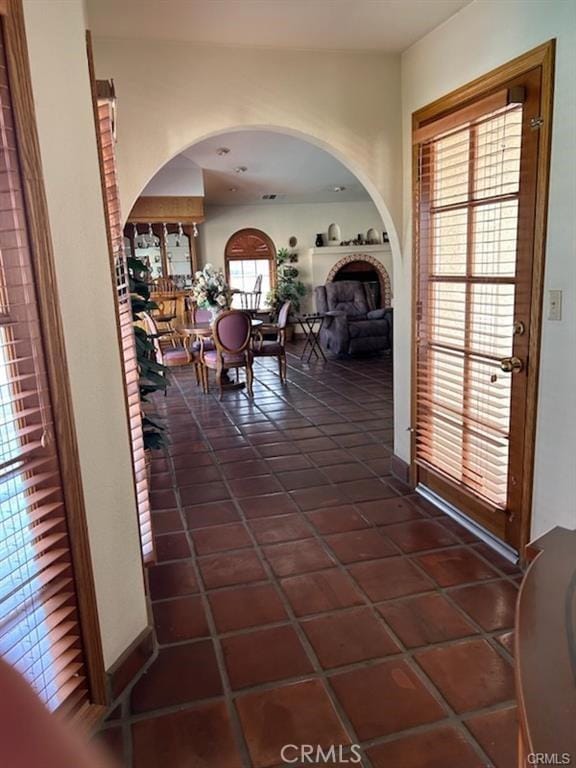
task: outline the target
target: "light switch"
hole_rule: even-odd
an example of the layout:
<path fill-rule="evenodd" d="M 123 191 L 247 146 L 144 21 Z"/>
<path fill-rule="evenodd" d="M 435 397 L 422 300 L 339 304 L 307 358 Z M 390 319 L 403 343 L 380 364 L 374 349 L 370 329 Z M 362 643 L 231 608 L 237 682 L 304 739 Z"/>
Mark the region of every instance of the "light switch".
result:
<path fill-rule="evenodd" d="M 548 295 L 549 295 L 548 308 L 548 319 L 552 321 L 560 321 L 562 318 L 562 290 L 549 290 Z"/>

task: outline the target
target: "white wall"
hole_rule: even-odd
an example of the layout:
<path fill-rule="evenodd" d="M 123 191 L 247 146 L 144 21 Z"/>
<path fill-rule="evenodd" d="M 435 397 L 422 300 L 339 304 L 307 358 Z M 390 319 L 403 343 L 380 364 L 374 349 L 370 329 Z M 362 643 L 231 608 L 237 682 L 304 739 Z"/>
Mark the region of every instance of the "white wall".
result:
<path fill-rule="evenodd" d="M 24 7 L 34 95 L 59 294 L 80 459 L 98 608 L 106 667 L 110 666 L 147 624 L 126 415 L 103 208 L 86 53 L 85 22 L 81 0 L 52 0 L 48 3 L 25 0 Z"/>
<path fill-rule="evenodd" d="M 300 204 L 284 204 L 225 206 L 206 206 L 206 221 L 199 227 L 200 237 L 199 249 L 202 263 L 209 262 L 218 267 L 224 268 L 224 249 L 229 237 L 238 230 L 247 227 L 260 229 L 270 236 L 277 248 L 288 247 L 288 240 L 293 235 L 297 237 L 300 277 L 310 289 L 301 306 L 302 311 L 312 311 L 313 305 L 311 288 L 315 285 L 323 284 L 330 268 L 340 257 L 334 254 L 327 260 L 321 252 L 311 253 L 317 233 L 326 233 L 330 224 L 334 222 L 340 225 L 342 239 L 349 240 L 361 233 L 365 236 L 371 226 L 381 233 L 385 227 L 373 202 L 359 202 Z M 384 261 L 391 278 L 393 274 L 391 253 Z M 363 250 L 359 245 L 358 252 Z"/>
<path fill-rule="evenodd" d="M 310 140 L 333 154 L 357 175 L 375 201 L 384 219 L 393 247 L 397 251 L 396 227 L 401 217 L 401 172 L 400 58 L 373 52 L 300 51 L 220 47 L 161 41 L 145 41 L 94 38 L 96 71 L 99 78 L 114 77 L 118 101 L 118 155 L 122 206 L 125 216 L 152 176 L 169 160 L 187 147 L 210 135 L 240 128 L 261 128 L 278 129 Z"/>
<path fill-rule="evenodd" d="M 576 127 L 576 5 L 570 0 L 518 0 L 514 2 L 498 0 L 476 0 L 404 53 L 402 59 L 402 87 L 404 155 L 404 254 L 411 253 L 411 191 L 410 124 L 412 112 L 496 67 L 552 38 L 557 38 L 557 48 L 545 289 L 562 289 L 564 293 L 563 318 L 561 322 L 544 321 L 542 346 L 532 535 L 538 535 L 555 524 L 576 528 L 576 286 L 576 154 L 575 149 Z M 405 459 L 409 459 L 409 422 L 410 365 L 408 345 L 397 345 L 395 352 L 396 452 Z M 410 325 L 409 304 L 411 278 L 409 258 L 404 258 L 401 269 L 396 269 L 395 338 L 407 337 Z"/>

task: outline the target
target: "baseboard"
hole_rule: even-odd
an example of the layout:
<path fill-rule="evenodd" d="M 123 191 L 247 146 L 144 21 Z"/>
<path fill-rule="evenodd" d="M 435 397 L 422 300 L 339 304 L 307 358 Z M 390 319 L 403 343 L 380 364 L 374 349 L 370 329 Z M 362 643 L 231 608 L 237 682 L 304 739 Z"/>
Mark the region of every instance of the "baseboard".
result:
<path fill-rule="evenodd" d="M 390 470 L 392 475 L 404 483 L 410 484 L 410 465 L 398 456 L 393 454 L 390 460 Z"/>
<path fill-rule="evenodd" d="M 107 672 L 107 682 L 110 702 L 115 701 L 135 678 L 154 653 L 154 634 L 152 626 L 148 626 L 131 644 Z"/>

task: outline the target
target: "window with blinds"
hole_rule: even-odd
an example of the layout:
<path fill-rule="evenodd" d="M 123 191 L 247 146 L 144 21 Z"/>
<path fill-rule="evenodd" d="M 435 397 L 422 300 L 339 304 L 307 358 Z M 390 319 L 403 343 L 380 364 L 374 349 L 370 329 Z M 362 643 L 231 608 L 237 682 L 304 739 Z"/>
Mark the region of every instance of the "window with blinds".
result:
<path fill-rule="evenodd" d="M 516 269 L 523 103 L 510 103 L 505 91 L 457 118 L 424 127 L 416 137 L 418 159 L 417 208 L 417 254 L 418 266 L 416 336 L 416 460 L 463 487 L 492 506 L 504 510 L 507 500 L 512 377 L 502 373 L 501 361 L 512 354 L 517 283 Z"/>
<path fill-rule="evenodd" d="M 155 555 L 143 434 L 139 385 L 139 372 L 136 354 L 130 292 L 119 199 L 116 168 L 113 101 L 109 98 L 97 100 L 97 127 L 105 206 L 108 223 L 109 241 L 113 274 L 116 291 L 116 308 L 124 375 L 136 491 L 142 553 L 145 563 L 154 562 Z"/>
<path fill-rule="evenodd" d="M 63 484 L 53 426 L 53 416 L 36 299 L 35 280 L 28 240 L 26 215 L 3 33 L 0 24 L 0 655 L 24 675 L 50 710 L 77 710 L 90 701 L 80 629 L 75 580 L 63 494 Z"/>

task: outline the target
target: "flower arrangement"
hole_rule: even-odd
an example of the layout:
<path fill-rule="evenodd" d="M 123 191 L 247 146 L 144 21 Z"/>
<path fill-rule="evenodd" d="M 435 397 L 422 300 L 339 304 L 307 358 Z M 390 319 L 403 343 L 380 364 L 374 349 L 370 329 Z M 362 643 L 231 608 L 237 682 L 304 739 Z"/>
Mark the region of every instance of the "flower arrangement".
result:
<path fill-rule="evenodd" d="M 232 291 L 226 282 L 222 271 L 215 268 L 210 264 L 206 264 L 202 270 L 195 273 L 192 291 L 193 296 L 197 305 L 202 308 L 220 310 L 229 308 L 231 303 L 232 295 Z"/>

